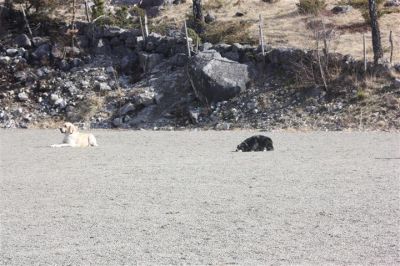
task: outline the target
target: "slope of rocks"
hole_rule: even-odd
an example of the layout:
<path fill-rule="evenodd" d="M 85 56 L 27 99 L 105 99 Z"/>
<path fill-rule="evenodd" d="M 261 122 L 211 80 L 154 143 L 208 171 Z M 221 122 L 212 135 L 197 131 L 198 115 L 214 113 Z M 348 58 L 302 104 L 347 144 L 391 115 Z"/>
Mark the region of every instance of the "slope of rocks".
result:
<path fill-rule="evenodd" d="M 138 30 L 126 30 L 115 27 L 94 27 L 88 24 L 78 24 L 77 47 L 70 47 L 47 36 L 30 38 L 23 34 L 10 34 L 0 41 L 0 128 L 54 127 L 59 121 L 70 121 L 92 127 L 147 128 L 151 129 L 202 128 L 226 129 L 241 128 L 256 128 L 270 130 L 287 128 L 321 130 L 367 129 L 376 130 L 398 130 L 400 126 L 400 80 L 392 77 L 387 77 L 386 73 L 395 73 L 398 77 L 400 70 L 399 64 L 393 67 L 368 65 L 368 71 L 382 74 L 383 83 L 373 89 L 361 94 L 356 85 L 336 86 L 334 94 L 328 92 L 321 86 L 296 86 L 290 83 L 296 70 L 292 67 L 299 62 L 313 61 L 314 52 L 292 49 L 267 49 L 267 54 L 263 57 L 258 48 L 246 45 L 203 44 L 189 61 L 186 55 L 186 41 L 180 32 L 172 31 L 168 37 L 152 33 L 145 41 Z M 339 66 L 345 76 L 358 71 L 361 64 L 350 57 L 335 54 L 328 59 Z"/>

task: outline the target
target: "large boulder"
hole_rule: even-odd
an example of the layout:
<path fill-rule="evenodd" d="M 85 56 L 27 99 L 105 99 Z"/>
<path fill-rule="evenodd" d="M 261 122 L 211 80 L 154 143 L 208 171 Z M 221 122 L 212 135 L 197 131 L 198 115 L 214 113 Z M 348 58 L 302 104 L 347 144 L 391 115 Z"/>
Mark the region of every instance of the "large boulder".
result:
<path fill-rule="evenodd" d="M 201 52 L 189 60 L 189 68 L 188 66 L 190 80 L 196 96 L 202 101 L 209 104 L 227 100 L 236 96 L 246 89 L 246 85 L 249 81 L 249 73 L 247 65 L 241 64 L 223 57 L 217 52 L 213 50 Z"/>

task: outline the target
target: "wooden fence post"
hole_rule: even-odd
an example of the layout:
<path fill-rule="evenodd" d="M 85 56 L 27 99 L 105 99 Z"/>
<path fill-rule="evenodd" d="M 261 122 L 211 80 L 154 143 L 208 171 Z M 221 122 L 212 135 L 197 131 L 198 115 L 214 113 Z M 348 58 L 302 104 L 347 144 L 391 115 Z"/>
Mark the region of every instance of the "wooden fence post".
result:
<path fill-rule="evenodd" d="M 85 0 L 84 4 L 85 2 L 85 11 L 86 17 L 88 22 L 91 22 L 91 19 L 89 15 L 89 8 L 87 0 Z"/>
<path fill-rule="evenodd" d="M 141 30 L 143 39 L 144 40 L 146 36 L 145 35 L 145 34 L 143 23 L 142 18 L 139 14 L 139 18 Z"/>
<path fill-rule="evenodd" d="M 264 56 L 265 56 L 264 43 L 263 26 L 263 20 L 261 14 L 259 16 L 259 42 L 261 46 L 262 54 Z"/>
<path fill-rule="evenodd" d="M 145 34 L 146 39 L 147 38 L 149 34 L 148 25 L 148 20 L 147 15 L 145 12 L 144 19 Z"/>
<path fill-rule="evenodd" d="M 366 51 L 366 47 L 365 34 L 363 34 L 363 54 L 364 68 L 364 72 L 365 74 L 367 70 L 367 66 Z"/>
<path fill-rule="evenodd" d="M 389 37 L 390 47 L 390 64 L 392 64 L 393 60 L 393 48 L 394 50 L 393 43 L 392 31 L 391 29 Z"/>
<path fill-rule="evenodd" d="M 29 22 L 26 16 L 25 10 L 22 4 L 20 6 L 22 11 L 24 20 L 26 25 L 29 32 L 30 37 L 32 38 L 33 36 L 29 23 Z"/>
<path fill-rule="evenodd" d="M 190 48 L 189 39 L 187 27 L 186 20 L 184 22 L 184 27 L 186 39 L 187 44 L 188 56 L 189 57 L 191 57 L 191 53 Z"/>

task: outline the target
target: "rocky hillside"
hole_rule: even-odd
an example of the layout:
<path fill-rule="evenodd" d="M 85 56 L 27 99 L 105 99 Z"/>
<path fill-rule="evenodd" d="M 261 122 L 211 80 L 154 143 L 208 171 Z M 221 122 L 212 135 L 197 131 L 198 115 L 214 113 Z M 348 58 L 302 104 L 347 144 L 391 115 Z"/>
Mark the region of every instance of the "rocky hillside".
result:
<path fill-rule="evenodd" d="M 181 31 L 169 31 L 167 37 L 153 32 L 145 39 L 138 30 L 78 23 L 75 47 L 67 46 L 68 42 L 49 33 L 48 28 L 31 39 L 21 30 L 8 30 L 2 37 L 0 43 L 0 126 L 5 128 L 54 127 L 59 121 L 71 121 L 85 126 L 107 128 L 113 127 L 124 128 L 172 129 L 189 128 L 212 128 L 224 130 L 237 128 L 325 130 L 363 129 L 396 130 L 400 129 L 400 79 L 400 65 L 368 65 L 367 75 L 361 75 L 362 63 L 350 57 L 337 54 L 321 55 L 302 49 L 278 49 L 267 46 L 265 56 L 259 48 L 248 45 L 202 43 L 198 50 L 192 45 L 191 58 L 187 56 L 186 40 Z M 328 74 L 326 87 L 322 84 L 316 56 L 321 56 Z M 68 25 L 57 24 L 58 36 L 68 36 Z M 18 17 L 19 13 L 8 16 Z"/>

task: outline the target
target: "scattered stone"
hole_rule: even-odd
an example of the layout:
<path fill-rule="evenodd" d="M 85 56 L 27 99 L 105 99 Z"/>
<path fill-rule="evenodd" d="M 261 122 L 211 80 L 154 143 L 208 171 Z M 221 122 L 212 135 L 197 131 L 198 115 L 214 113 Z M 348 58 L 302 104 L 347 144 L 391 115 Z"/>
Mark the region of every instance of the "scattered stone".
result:
<path fill-rule="evenodd" d="M 396 7 L 400 6 L 400 0 L 389 0 L 385 2 L 384 6 L 387 7 Z"/>
<path fill-rule="evenodd" d="M 351 11 L 352 11 L 352 6 L 348 5 L 338 5 L 340 6 L 336 6 L 331 9 L 332 13 L 337 14 L 345 14 Z"/>
<path fill-rule="evenodd" d="M 18 99 L 21 101 L 27 101 L 29 99 L 28 95 L 24 92 L 22 92 L 18 94 Z"/>
<path fill-rule="evenodd" d="M 111 91 L 112 89 L 107 83 L 103 82 L 100 82 L 96 84 L 95 88 L 100 91 L 104 92 L 107 91 Z"/>
<path fill-rule="evenodd" d="M 17 45 L 19 47 L 30 48 L 32 45 L 32 43 L 28 36 L 25 34 L 21 34 L 17 36 L 14 40 L 14 41 Z"/>
<path fill-rule="evenodd" d="M 11 49 L 7 49 L 6 52 L 7 56 L 13 57 L 17 55 L 18 54 L 18 50 L 14 48 L 9 48 Z"/>
<path fill-rule="evenodd" d="M 230 123 L 222 122 L 224 123 L 220 123 L 216 124 L 215 129 L 216 130 L 229 130 L 231 128 L 231 124 Z"/>
<path fill-rule="evenodd" d="M 200 114 L 200 110 L 197 108 L 190 108 L 189 111 L 189 115 L 192 122 L 192 123 L 197 124 L 199 121 Z"/>
<path fill-rule="evenodd" d="M 37 37 L 33 37 L 32 40 L 32 42 L 35 47 L 39 47 L 41 45 L 47 43 L 45 42 L 49 42 L 45 39 L 47 38 Z"/>
<path fill-rule="evenodd" d="M 155 93 L 150 91 L 145 91 L 139 94 L 134 97 L 135 103 L 135 104 L 140 105 L 147 106 L 151 105 L 155 103 Z"/>
<path fill-rule="evenodd" d="M 11 58 L 7 56 L 0 56 L 0 64 L 4 65 L 8 65 L 11 61 Z"/>
<path fill-rule="evenodd" d="M 119 109 L 119 115 L 124 115 L 135 110 L 135 106 L 131 103 L 128 103 L 126 104 Z"/>
<path fill-rule="evenodd" d="M 205 23 L 209 24 L 215 21 L 216 21 L 216 17 L 214 13 L 210 12 L 208 12 L 204 18 L 205 22 Z"/>
<path fill-rule="evenodd" d="M 19 71 L 15 73 L 14 76 L 14 77 L 17 81 L 24 82 L 27 80 L 28 76 L 26 72 L 24 71 Z"/>
<path fill-rule="evenodd" d="M 123 124 L 123 118 L 118 117 L 118 118 L 113 119 L 112 124 L 116 127 L 121 127 Z"/>
<path fill-rule="evenodd" d="M 394 85 L 396 88 L 400 88 L 400 79 L 395 79 L 394 81 Z"/>
<path fill-rule="evenodd" d="M 54 103 L 54 105 L 58 106 L 62 109 L 64 109 L 67 105 L 67 101 L 65 99 L 61 98 L 57 99 Z"/>
<path fill-rule="evenodd" d="M 32 54 L 33 57 L 38 60 L 41 60 L 45 58 L 49 58 L 51 53 L 51 46 L 49 44 L 45 43 L 45 44 L 40 45 Z"/>

